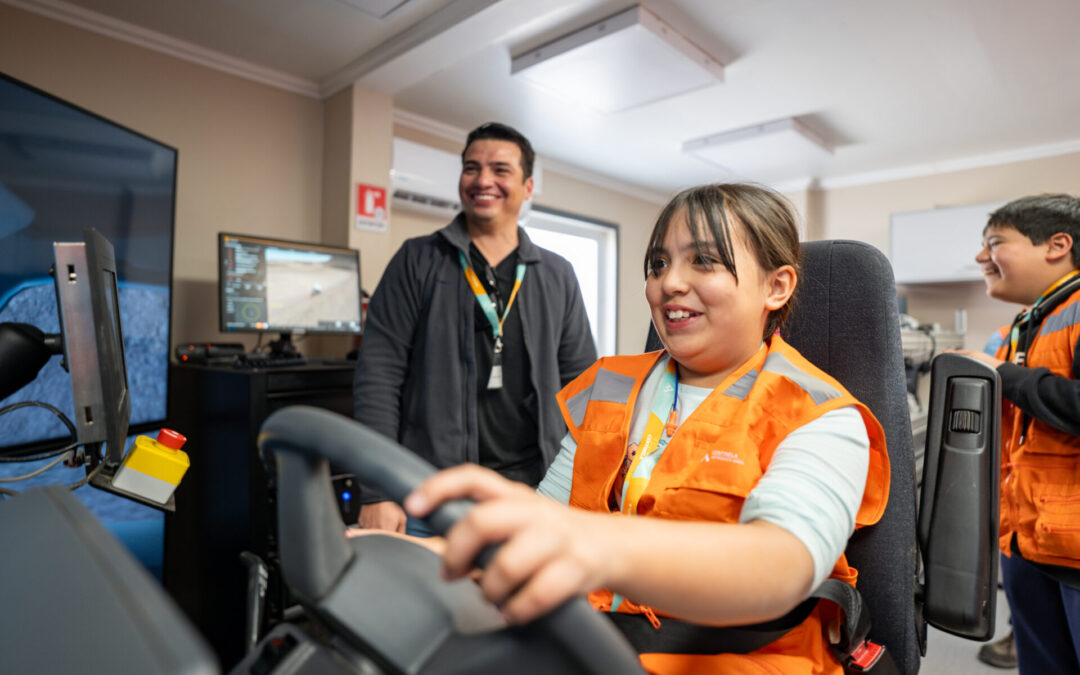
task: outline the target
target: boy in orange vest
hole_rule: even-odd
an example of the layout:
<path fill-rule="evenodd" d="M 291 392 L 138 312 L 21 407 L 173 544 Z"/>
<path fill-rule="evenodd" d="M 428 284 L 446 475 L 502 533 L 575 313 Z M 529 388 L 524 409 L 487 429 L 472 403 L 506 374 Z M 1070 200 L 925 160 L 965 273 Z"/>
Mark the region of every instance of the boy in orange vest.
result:
<path fill-rule="evenodd" d="M 983 248 L 975 258 L 982 268 L 989 297 L 1024 305 L 994 357 L 974 350 L 962 352 L 994 366 L 1001 377 L 1003 395 L 1000 532 L 1003 582 L 1011 611 L 1020 673 L 1080 673 L 1080 244 L 1080 198 L 1062 194 L 1047 194 L 1014 200 L 992 213 L 983 233 Z"/>

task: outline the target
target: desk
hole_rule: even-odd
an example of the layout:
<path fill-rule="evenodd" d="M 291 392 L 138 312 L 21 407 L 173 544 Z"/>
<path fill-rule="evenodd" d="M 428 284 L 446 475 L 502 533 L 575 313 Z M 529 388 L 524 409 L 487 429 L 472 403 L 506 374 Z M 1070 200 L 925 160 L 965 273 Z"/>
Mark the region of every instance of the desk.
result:
<path fill-rule="evenodd" d="M 242 659 L 247 579 L 239 554 L 247 549 L 266 561 L 271 573 L 265 605 L 267 622 L 276 624 L 289 600 L 281 581 L 276 539 L 276 503 L 274 490 L 265 467 L 255 451 L 258 429 L 267 416 L 279 408 L 300 404 L 322 407 L 351 417 L 353 410 L 353 366 L 340 362 L 323 363 L 315 361 L 303 365 L 250 370 L 209 366 L 175 365 L 171 366 L 169 427 L 189 437 L 185 447 L 192 465 L 175 492 L 176 512 L 166 516 L 163 577 L 165 588 L 215 649 L 225 671 Z"/>

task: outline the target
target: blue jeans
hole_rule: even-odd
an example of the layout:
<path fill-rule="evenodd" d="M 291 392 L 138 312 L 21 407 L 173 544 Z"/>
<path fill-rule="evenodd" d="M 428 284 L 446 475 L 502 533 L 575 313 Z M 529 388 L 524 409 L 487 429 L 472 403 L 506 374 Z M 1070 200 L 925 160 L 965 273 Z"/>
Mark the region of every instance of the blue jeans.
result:
<path fill-rule="evenodd" d="M 1004 589 L 1009 603 L 1020 671 L 1021 675 L 1076 675 L 1080 670 L 1080 592 L 1049 577 L 1015 553 L 1010 557 L 1002 556 L 1002 573 Z"/>

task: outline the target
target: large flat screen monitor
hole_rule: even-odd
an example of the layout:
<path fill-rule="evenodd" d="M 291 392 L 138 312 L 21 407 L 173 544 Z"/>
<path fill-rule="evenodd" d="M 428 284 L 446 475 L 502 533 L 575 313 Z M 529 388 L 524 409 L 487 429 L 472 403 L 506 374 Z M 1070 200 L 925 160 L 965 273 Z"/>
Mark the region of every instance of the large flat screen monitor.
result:
<path fill-rule="evenodd" d="M 359 255 L 356 250 L 319 244 L 287 241 L 240 234 L 220 233 L 219 238 L 219 293 L 220 327 L 223 332 L 265 332 L 323 334 L 358 334 L 361 329 L 361 303 Z"/>
<path fill-rule="evenodd" d="M 133 434 L 161 427 L 167 415 L 168 373 L 177 150 L 171 147 L 0 73 L 0 322 L 30 323 L 47 333 L 60 332 L 54 283 L 48 272 L 53 262 L 53 242 L 82 242 L 84 229 L 95 228 L 115 249 L 117 301 L 122 323 Z M 67 431 L 51 414 L 37 409 L 26 409 L 0 417 L 0 454 L 14 454 L 59 447 L 67 442 Z M 21 401 L 40 401 L 54 405 L 74 419 L 71 379 L 55 355 L 32 382 L 2 401 L 0 406 Z"/>

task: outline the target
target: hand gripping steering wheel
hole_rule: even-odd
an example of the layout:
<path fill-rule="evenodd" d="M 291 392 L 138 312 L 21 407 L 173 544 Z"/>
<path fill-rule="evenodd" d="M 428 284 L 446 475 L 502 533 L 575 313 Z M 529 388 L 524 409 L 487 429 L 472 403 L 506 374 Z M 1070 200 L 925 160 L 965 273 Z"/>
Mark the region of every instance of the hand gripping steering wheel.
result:
<path fill-rule="evenodd" d="M 415 673 L 456 672 L 454 665 L 472 659 L 472 670 L 483 652 L 498 653 L 515 662 L 515 673 L 551 667 L 552 651 L 561 651 L 562 667 L 586 674 L 644 672 L 634 651 L 619 631 L 579 596 L 525 626 L 489 631 L 495 613 L 470 580 L 448 583 L 438 579 L 438 559 L 425 549 L 393 537 L 372 535 L 349 540 L 343 536 L 341 519 L 330 487 L 328 462 L 355 475 L 360 484 L 382 492 L 398 503 L 437 470 L 408 450 L 351 419 L 316 407 L 294 406 L 276 411 L 263 424 L 259 438 L 260 452 L 277 460 L 278 506 L 278 533 L 283 575 L 294 595 L 345 641 L 391 671 Z M 444 534 L 474 505 L 469 500 L 457 500 L 443 504 L 423 520 L 435 533 Z M 411 613 L 405 622 L 409 630 L 368 630 L 363 626 L 383 626 L 394 613 Z M 477 565 L 484 566 L 497 547 L 490 547 L 479 555 Z M 472 635 L 458 635 L 471 624 Z"/>

